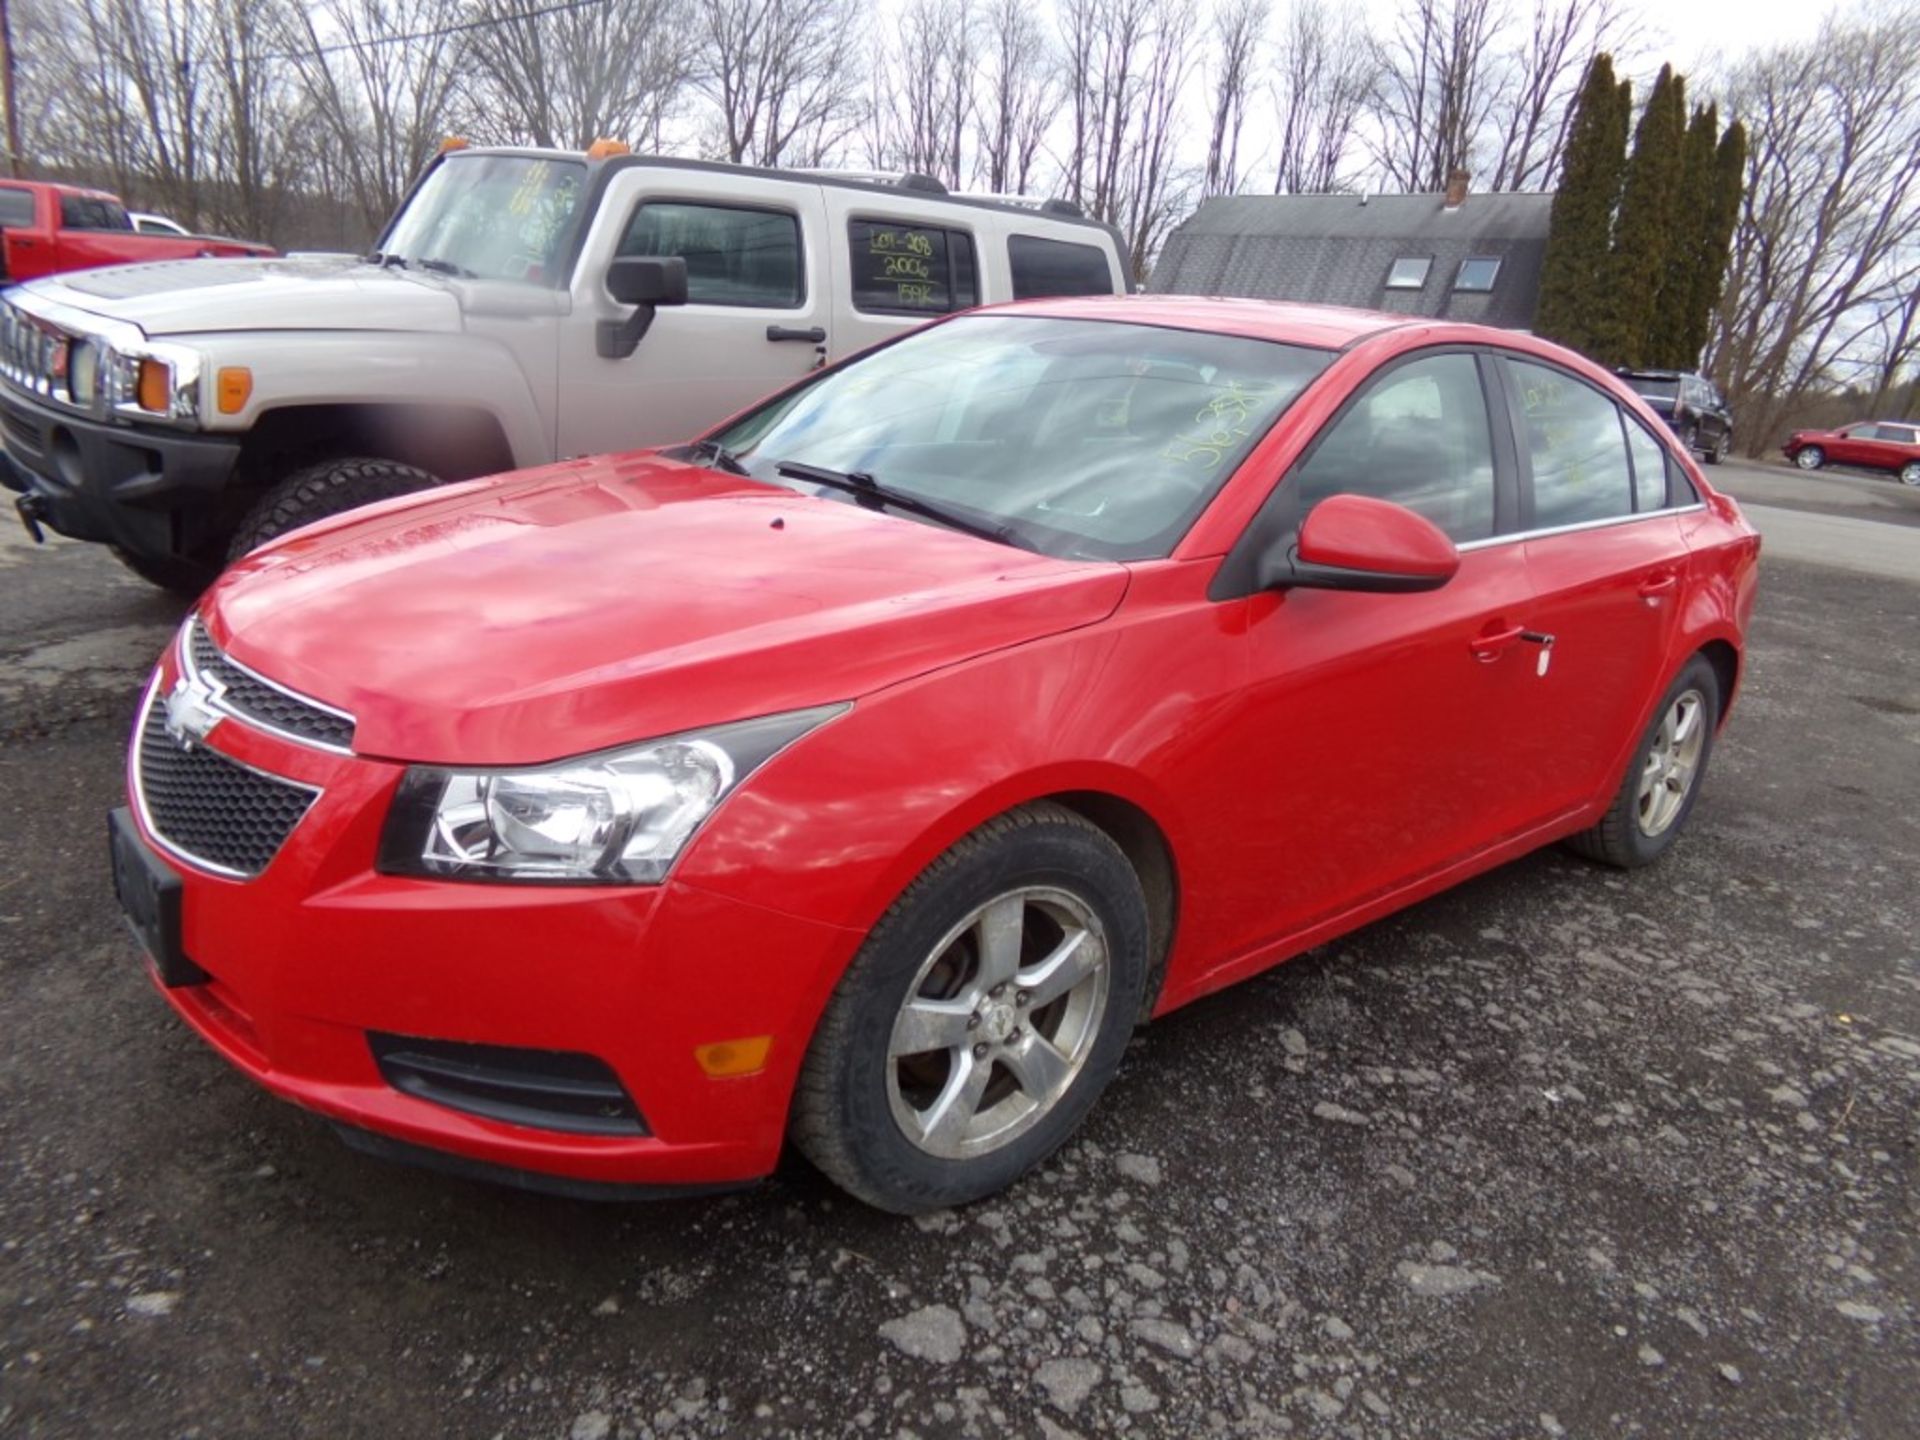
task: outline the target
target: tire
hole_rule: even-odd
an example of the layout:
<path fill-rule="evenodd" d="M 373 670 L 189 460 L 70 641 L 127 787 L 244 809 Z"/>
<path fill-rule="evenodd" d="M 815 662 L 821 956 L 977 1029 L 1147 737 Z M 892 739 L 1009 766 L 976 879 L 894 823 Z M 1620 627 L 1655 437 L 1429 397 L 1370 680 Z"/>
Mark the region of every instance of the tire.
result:
<path fill-rule="evenodd" d="M 1141 1007 L 1148 966 L 1148 914 L 1140 883 L 1123 853 L 1106 833 L 1065 807 L 1041 802 L 1002 815 L 953 846 L 914 881 L 875 926 L 834 992 L 812 1041 L 796 1090 L 790 1133 L 799 1150 L 836 1185 L 876 1208 L 905 1215 L 962 1204 L 999 1191 L 1046 1158 L 1072 1134 L 1116 1071 Z M 983 937 L 995 932 L 1018 939 L 995 948 Z M 1082 962 L 1058 979 L 1069 956 Z"/>
<path fill-rule="evenodd" d="M 1690 455 L 1700 452 L 1698 423 L 1689 422 L 1680 430 L 1680 439 L 1683 447 Z"/>
<path fill-rule="evenodd" d="M 1822 468 L 1825 463 L 1824 451 L 1818 446 L 1807 446 L 1798 451 L 1794 457 L 1794 463 L 1800 468 L 1806 470 L 1816 470 Z"/>
<path fill-rule="evenodd" d="M 1722 703 L 1717 672 L 1702 654 L 1691 657 L 1667 690 L 1632 757 L 1610 807 L 1598 825 L 1569 839 L 1568 847 L 1587 858 L 1622 869 L 1632 869 L 1651 864 L 1669 849 L 1688 819 L 1708 769 Z M 1691 729 L 1684 720 L 1674 728 L 1679 743 L 1669 744 L 1669 720 L 1686 713 L 1691 701 Z M 1681 790 L 1674 791 L 1674 765 L 1688 754 Z M 1653 775 L 1657 763 L 1666 765 L 1664 776 Z"/>
<path fill-rule="evenodd" d="M 1713 447 L 1705 455 L 1705 463 L 1712 465 L 1718 465 L 1724 462 L 1731 449 L 1732 439 L 1730 431 L 1724 431 Z"/>
<path fill-rule="evenodd" d="M 129 570 L 147 582 L 171 593 L 190 599 L 197 598 L 219 574 L 219 566 L 170 556 L 162 557 L 147 556 L 116 546 L 111 552 Z"/>
<path fill-rule="evenodd" d="M 1902 483 L 1908 486 L 1920 487 L 1920 462 L 1909 462 L 1900 469 L 1899 478 Z"/>
<path fill-rule="evenodd" d="M 436 477 L 417 467 L 379 458 L 351 458 L 326 461 L 299 471 L 269 488 L 246 514 L 230 542 L 227 557 L 230 562 L 280 536 L 302 526 L 371 503 L 425 490 L 441 483 Z"/>

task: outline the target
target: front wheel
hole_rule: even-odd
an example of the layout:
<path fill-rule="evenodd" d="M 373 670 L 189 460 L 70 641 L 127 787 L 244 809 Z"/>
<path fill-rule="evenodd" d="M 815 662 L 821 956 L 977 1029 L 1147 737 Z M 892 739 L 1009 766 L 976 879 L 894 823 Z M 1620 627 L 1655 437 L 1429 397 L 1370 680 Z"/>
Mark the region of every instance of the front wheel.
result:
<path fill-rule="evenodd" d="M 1902 483 L 1909 486 L 1920 486 L 1920 461 L 1906 463 L 1899 472 L 1899 477 Z"/>
<path fill-rule="evenodd" d="M 435 476 L 415 466 L 378 458 L 347 458 L 322 462 L 297 472 L 267 490 L 245 515 L 228 548 L 230 563 L 275 538 L 307 524 L 371 503 L 429 489 L 441 482 Z"/>
<path fill-rule="evenodd" d="M 1794 462 L 1799 468 L 1810 471 L 1820 469 L 1825 463 L 1824 451 L 1819 446 L 1807 446 L 1799 451 L 1794 458 Z"/>
<path fill-rule="evenodd" d="M 1717 672 L 1704 656 L 1696 654 L 1687 662 L 1664 695 L 1605 816 L 1596 826 L 1569 839 L 1568 846 L 1585 857 L 1624 869 L 1639 868 L 1659 858 L 1672 845 L 1691 812 L 1707 768 L 1722 702 Z"/>
<path fill-rule="evenodd" d="M 1698 425 L 1690 422 L 1683 426 L 1680 432 L 1680 438 L 1683 448 L 1691 454 L 1699 452 L 1700 448 Z"/>
<path fill-rule="evenodd" d="M 1731 431 L 1724 431 L 1705 456 L 1706 463 L 1713 465 L 1718 465 L 1724 462 L 1731 450 Z"/>
<path fill-rule="evenodd" d="M 1140 885 L 1125 856 L 1105 832 L 1064 807 L 1042 802 L 1003 815 L 954 846 L 915 881 L 874 928 L 833 995 L 810 1048 L 795 1097 L 792 1132 L 797 1147 L 838 1186 L 879 1209 L 911 1213 L 961 1204 L 1001 1190 L 1050 1154 L 1071 1135 L 1114 1075 L 1141 1005 L 1147 970 L 1148 918 Z"/>

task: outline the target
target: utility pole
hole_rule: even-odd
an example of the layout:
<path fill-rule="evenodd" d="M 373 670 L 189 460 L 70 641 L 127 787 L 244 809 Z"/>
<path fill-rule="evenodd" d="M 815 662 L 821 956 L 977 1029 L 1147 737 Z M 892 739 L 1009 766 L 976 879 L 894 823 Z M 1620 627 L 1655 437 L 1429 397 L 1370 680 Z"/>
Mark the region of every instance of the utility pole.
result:
<path fill-rule="evenodd" d="M 16 100 L 16 71 L 14 41 L 8 0 L 0 0 L 0 108 L 4 109 L 7 174 L 19 179 L 22 159 Z"/>

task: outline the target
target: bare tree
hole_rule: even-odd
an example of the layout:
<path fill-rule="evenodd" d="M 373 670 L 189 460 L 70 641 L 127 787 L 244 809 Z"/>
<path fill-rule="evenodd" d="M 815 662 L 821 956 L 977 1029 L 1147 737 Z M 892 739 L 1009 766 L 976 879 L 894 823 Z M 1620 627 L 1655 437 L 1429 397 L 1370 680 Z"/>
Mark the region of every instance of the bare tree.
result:
<path fill-rule="evenodd" d="M 910 0 L 888 16 L 889 24 L 898 27 L 898 42 L 883 46 L 883 58 L 874 70 L 867 141 L 873 163 L 931 175 L 958 189 L 963 177 L 963 150 L 974 112 L 976 21 L 967 0 Z"/>
<path fill-rule="evenodd" d="M 787 162 L 819 163 L 851 130 L 861 80 L 844 40 L 855 24 L 851 0 L 705 0 L 703 46 L 696 83 L 718 111 L 716 148 L 730 161 L 769 165 Z"/>
<path fill-rule="evenodd" d="M 1636 24 L 1621 7 L 1620 0 L 1534 0 L 1525 41 L 1507 56 L 1491 115 L 1497 150 L 1490 183 L 1493 190 L 1544 190 L 1552 187 L 1557 178 L 1578 90 L 1595 54 L 1606 52 L 1620 57 L 1633 40 Z"/>
<path fill-rule="evenodd" d="M 1239 156 L 1251 76 L 1265 39 L 1269 16 L 1268 0 L 1223 0 L 1212 15 L 1211 40 L 1213 73 L 1211 79 L 1211 120 L 1202 194 L 1207 196 L 1237 192 L 1246 179 Z"/>
<path fill-rule="evenodd" d="M 1380 77 L 1373 101 L 1374 124 L 1371 142 L 1374 158 L 1389 183 L 1406 191 L 1438 191 L 1445 187 L 1449 173 L 1457 168 L 1474 169 L 1474 150 L 1495 100 L 1495 40 L 1504 15 L 1503 0 L 1411 0 L 1401 10 L 1389 34 L 1375 42 Z"/>
<path fill-rule="evenodd" d="M 607 0 L 589 7 L 558 8 L 549 0 L 468 0 L 469 72 L 464 89 L 470 128 L 484 138 L 519 141 L 547 147 L 582 147 L 599 138 L 616 138 L 649 150 L 663 147 L 666 124 L 682 103 L 693 73 L 696 54 L 693 10 L 687 0 Z"/>
<path fill-rule="evenodd" d="M 1378 83 L 1378 65 L 1373 46 L 1352 9 L 1335 13 L 1326 0 L 1298 0 L 1291 8 L 1280 48 L 1278 73 L 1272 91 L 1278 123 L 1279 157 L 1275 175 L 1275 193 L 1320 193 L 1338 189 L 1348 161 L 1359 115 L 1371 105 Z"/>
<path fill-rule="evenodd" d="M 1053 120 L 1058 93 L 1055 63 L 1045 32 L 1027 0 L 990 0 L 982 21 L 981 53 L 982 75 L 977 100 L 976 172 L 989 191 L 1024 193 L 1030 185 L 1041 144 Z"/>
<path fill-rule="evenodd" d="M 1847 17 L 1829 16 L 1813 41 L 1758 53 L 1734 70 L 1729 100 L 1748 132 L 1748 172 L 1726 289 L 1708 353 L 1733 405 L 1751 417 L 1742 429 L 1754 447 L 1766 444 L 1787 414 L 1817 387 L 1877 378 L 1861 347 L 1875 330 L 1875 314 L 1904 302 L 1920 281 L 1920 260 L 1912 238 L 1920 232 L 1920 61 L 1910 41 L 1920 8 L 1908 0 Z"/>
<path fill-rule="evenodd" d="M 389 0 L 320 0 L 300 12 L 305 48 L 296 57 L 304 85 L 331 141 L 327 164 L 369 231 L 378 229 L 452 125 L 452 103 L 462 73 L 467 31 L 458 31 L 458 0 L 412 0 L 404 9 Z"/>

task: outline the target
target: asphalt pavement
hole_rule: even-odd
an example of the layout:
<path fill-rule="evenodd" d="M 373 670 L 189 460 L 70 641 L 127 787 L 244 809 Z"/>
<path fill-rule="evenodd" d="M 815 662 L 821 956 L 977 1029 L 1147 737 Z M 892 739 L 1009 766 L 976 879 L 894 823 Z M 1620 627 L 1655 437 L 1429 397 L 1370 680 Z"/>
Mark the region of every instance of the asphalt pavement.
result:
<path fill-rule="evenodd" d="M 1661 866 L 1627 876 L 1540 852 L 1146 1030 L 1081 1138 L 1004 1198 L 909 1222 L 847 1202 L 796 1161 L 759 1189 L 724 1198 L 622 1208 L 546 1199 L 383 1164 L 346 1151 L 316 1118 L 269 1098 L 214 1057 L 153 994 L 110 899 L 101 815 L 119 799 L 122 749 L 142 674 L 182 612 L 91 547 L 0 537 L 0 830 L 8 863 L 0 888 L 0 1436 L 90 1437 L 1102 1436 L 1911 1436 L 1920 1391 L 1920 585 L 1853 565 L 1845 543 L 1807 557 L 1791 516 L 1903 529 L 1861 480 L 1806 494 L 1730 465 L 1724 483 L 1753 501 L 1768 542 L 1748 680 L 1687 835 Z"/>

